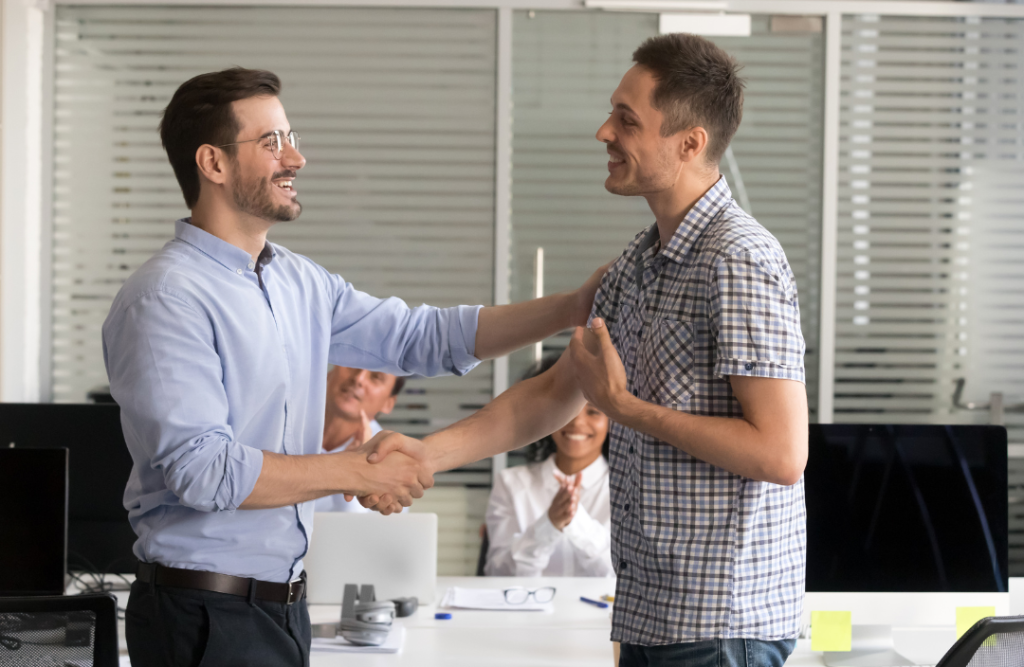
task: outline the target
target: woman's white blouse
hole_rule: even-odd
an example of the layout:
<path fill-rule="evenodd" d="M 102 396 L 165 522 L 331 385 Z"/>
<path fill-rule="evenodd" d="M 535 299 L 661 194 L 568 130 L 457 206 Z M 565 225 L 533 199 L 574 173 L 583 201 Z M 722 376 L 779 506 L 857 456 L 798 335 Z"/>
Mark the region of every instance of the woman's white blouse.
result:
<path fill-rule="evenodd" d="M 566 477 L 555 467 L 555 455 L 542 462 L 505 469 L 497 476 L 485 516 L 490 544 L 484 574 L 495 576 L 613 576 L 610 552 L 609 468 L 603 456 L 582 471 L 580 501 L 574 519 L 561 531 L 554 527 L 548 516 L 548 510 L 559 488 L 557 477 Z"/>

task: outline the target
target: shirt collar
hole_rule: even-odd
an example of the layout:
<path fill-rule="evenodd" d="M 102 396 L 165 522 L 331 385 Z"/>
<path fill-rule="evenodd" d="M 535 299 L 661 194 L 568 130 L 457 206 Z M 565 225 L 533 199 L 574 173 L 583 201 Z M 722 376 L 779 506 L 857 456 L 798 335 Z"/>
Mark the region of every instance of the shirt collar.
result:
<path fill-rule="evenodd" d="M 658 253 L 677 263 L 681 263 L 709 223 L 717 217 L 720 213 L 732 200 L 732 194 L 723 175 L 689 210 L 670 240 Z M 660 233 L 656 222 L 649 229 L 637 250 L 637 259 L 643 258 L 644 253 L 657 245 L 660 240 Z"/>
<path fill-rule="evenodd" d="M 255 271 L 255 263 L 249 253 L 191 224 L 191 218 L 183 218 L 175 222 L 175 238 L 194 247 L 201 252 L 210 257 L 230 270 Z M 266 242 L 258 260 L 262 266 L 268 265 L 277 254 L 271 243 Z"/>
<path fill-rule="evenodd" d="M 607 462 L 603 455 L 602 455 L 582 471 L 581 486 L 588 489 L 593 486 L 602 482 L 602 478 L 607 474 L 609 467 Z M 542 474 L 546 480 L 550 480 L 554 477 L 562 478 L 567 477 L 557 467 L 555 463 L 555 455 L 553 454 L 542 463 L 543 467 Z"/>

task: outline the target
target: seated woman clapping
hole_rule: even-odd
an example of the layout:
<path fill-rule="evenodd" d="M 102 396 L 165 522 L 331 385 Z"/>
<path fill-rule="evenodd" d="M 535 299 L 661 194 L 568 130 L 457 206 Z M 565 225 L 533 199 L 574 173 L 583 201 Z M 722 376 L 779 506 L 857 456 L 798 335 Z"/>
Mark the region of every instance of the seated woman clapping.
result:
<path fill-rule="evenodd" d="M 589 402 L 570 423 L 555 433 L 528 447 L 529 464 L 505 469 L 496 478 L 486 514 L 489 545 L 484 573 L 491 576 L 612 576 L 610 541 L 609 469 L 606 461 L 608 442 L 608 417 Z M 546 359 L 530 370 L 524 379 L 538 375 L 555 364 L 555 357 Z"/>

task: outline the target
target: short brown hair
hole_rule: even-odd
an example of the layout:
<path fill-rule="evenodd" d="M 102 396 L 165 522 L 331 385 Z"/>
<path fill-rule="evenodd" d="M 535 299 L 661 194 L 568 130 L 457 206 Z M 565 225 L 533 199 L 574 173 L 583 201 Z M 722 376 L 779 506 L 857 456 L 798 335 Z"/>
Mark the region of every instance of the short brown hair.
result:
<path fill-rule="evenodd" d="M 273 72 L 236 67 L 226 70 L 199 75 L 187 81 L 178 88 L 164 112 L 159 128 L 162 143 L 183 193 L 187 207 L 193 208 L 198 200 L 200 184 L 195 155 L 200 145 L 209 144 L 219 146 L 236 141 L 240 127 L 231 106 L 234 101 L 260 96 L 278 96 L 281 89 L 280 79 Z M 236 146 L 229 146 L 224 149 L 233 157 L 236 153 Z"/>
<path fill-rule="evenodd" d="M 633 61 L 653 74 L 657 81 L 651 104 L 665 115 L 660 134 L 666 137 L 693 127 L 704 127 L 709 135 L 706 159 L 711 164 L 718 164 L 740 124 L 742 116 L 744 82 L 738 75 L 740 67 L 730 55 L 709 40 L 693 34 L 673 33 L 649 38 L 633 53 Z"/>

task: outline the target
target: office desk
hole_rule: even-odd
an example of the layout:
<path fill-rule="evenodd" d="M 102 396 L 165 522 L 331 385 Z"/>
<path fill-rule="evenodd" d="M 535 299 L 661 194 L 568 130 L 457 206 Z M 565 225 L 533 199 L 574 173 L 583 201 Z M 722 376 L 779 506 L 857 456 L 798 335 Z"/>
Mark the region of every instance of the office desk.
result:
<path fill-rule="evenodd" d="M 414 616 L 395 620 L 405 626 L 407 631 L 404 647 L 400 654 L 380 655 L 333 654 L 313 652 L 311 666 L 379 667 L 405 665 L 424 667 L 477 667 L 484 665 L 519 667 L 612 667 L 612 645 L 610 639 L 610 609 L 602 609 L 579 601 L 581 595 L 595 600 L 603 594 L 614 594 L 614 579 L 593 578 L 439 577 L 435 604 L 421 606 Z M 437 603 L 449 586 L 491 588 L 556 586 L 557 590 L 553 612 L 502 612 L 459 610 L 445 610 L 452 614 L 451 620 L 434 620 Z M 338 622 L 341 605 L 310 605 L 312 623 Z"/>
<path fill-rule="evenodd" d="M 578 601 L 581 595 L 593 599 L 614 592 L 614 578 L 560 578 L 438 577 L 436 604 L 449 586 L 488 588 L 556 586 L 557 590 L 553 613 L 531 612 L 498 612 L 450 610 L 452 620 L 440 621 L 433 618 L 437 604 L 424 605 L 411 617 L 396 620 L 408 629 L 402 653 L 395 655 L 368 655 L 313 653 L 311 663 L 313 667 L 340 665 L 356 667 L 392 667 L 404 665 L 427 667 L 478 667 L 483 664 L 504 667 L 613 667 L 610 633 L 610 609 L 601 609 Z M 821 667 L 823 654 L 810 651 L 810 640 L 801 639 L 787 662 L 787 667 Z M 336 623 L 340 617 L 340 605 L 310 605 L 310 616 L 313 623 Z M 1024 614 L 1024 579 L 1010 578 L 1010 614 Z M 119 621 L 118 630 L 122 651 L 122 666 L 128 667 L 124 641 L 124 623 Z M 954 627 L 934 629 L 949 636 L 935 639 L 949 645 L 955 637 Z M 127 601 L 127 592 L 118 592 L 121 606 Z"/>

